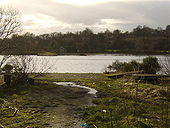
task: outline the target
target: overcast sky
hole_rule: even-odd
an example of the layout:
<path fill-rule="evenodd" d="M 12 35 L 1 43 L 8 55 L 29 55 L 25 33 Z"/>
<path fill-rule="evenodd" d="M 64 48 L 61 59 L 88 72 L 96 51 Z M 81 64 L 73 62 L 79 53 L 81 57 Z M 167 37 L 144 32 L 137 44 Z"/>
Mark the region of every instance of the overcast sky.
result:
<path fill-rule="evenodd" d="M 130 31 L 138 25 L 146 25 L 154 28 L 161 27 L 165 28 L 170 22 L 170 0 L 0 0 L 0 5 L 5 6 L 16 8 L 20 11 L 21 15 L 21 19 L 23 23 L 23 32 L 31 32 L 37 34 L 41 34 L 55 32 L 66 32 L 71 31 L 73 32 L 82 30 L 88 27 L 96 32 L 103 31 L 107 29 L 111 30 L 118 29 L 125 31 L 127 30 Z"/>

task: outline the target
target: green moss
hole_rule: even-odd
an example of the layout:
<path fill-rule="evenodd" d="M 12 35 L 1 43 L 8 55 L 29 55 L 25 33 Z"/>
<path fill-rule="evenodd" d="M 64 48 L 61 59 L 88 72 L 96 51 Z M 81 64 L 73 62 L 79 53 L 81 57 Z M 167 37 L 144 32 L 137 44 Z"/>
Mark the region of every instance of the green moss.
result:
<path fill-rule="evenodd" d="M 39 128 L 40 127 L 44 128 L 44 121 L 40 122 L 43 116 L 42 110 L 41 110 L 39 105 L 36 100 L 30 100 L 30 97 L 26 94 L 33 89 L 29 87 L 25 88 L 22 88 L 21 86 L 21 88 L 14 92 L 6 93 L 4 96 L 6 101 L 5 102 L 1 104 L 0 111 L 0 124 L 6 127 L 7 128 L 19 128 L 23 127 L 32 126 Z M 19 109 L 18 110 L 16 114 L 14 114 L 15 112 L 15 108 Z M 39 107 L 31 107 L 34 106 L 34 105 Z"/>

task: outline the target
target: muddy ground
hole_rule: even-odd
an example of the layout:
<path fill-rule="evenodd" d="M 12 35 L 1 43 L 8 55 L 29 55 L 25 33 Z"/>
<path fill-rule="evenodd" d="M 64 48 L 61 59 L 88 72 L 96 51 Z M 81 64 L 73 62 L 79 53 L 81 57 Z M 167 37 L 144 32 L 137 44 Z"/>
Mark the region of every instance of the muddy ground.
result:
<path fill-rule="evenodd" d="M 51 82 L 45 83 L 43 81 L 43 84 L 38 82 L 34 85 L 30 85 L 19 91 L 16 92 L 18 93 L 13 92 L 13 93 L 5 97 L 4 99 L 8 100 L 9 104 L 7 105 L 2 104 L 0 105 L 5 106 L 1 108 L 2 112 L 4 112 L 4 115 L 0 115 L 1 116 L 0 120 L 0 124 L 6 128 L 24 128 L 28 127 L 39 128 L 80 128 L 82 123 L 84 123 L 84 122 L 80 116 L 83 111 L 84 107 L 92 105 L 92 100 L 94 97 L 94 95 L 88 93 L 89 90 L 83 88 L 73 87 L 67 87 L 60 85 L 55 84 Z M 16 116 L 11 116 L 12 111 L 7 109 L 9 109 L 8 106 L 14 106 L 19 109 Z M 2 110 L 5 109 L 5 112 Z"/>
<path fill-rule="evenodd" d="M 44 117 L 50 125 L 49 127 L 56 128 L 80 128 L 81 125 L 84 121 L 80 118 L 79 114 L 85 106 L 93 105 L 92 104 L 92 99 L 94 96 L 87 93 L 89 91 L 81 88 L 71 87 L 56 86 L 56 87 L 49 89 L 43 90 L 45 89 L 39 90 L 35 90 L 28 94 L 32 100 L 40 101 L 43 104 L 45 113 Z"/>

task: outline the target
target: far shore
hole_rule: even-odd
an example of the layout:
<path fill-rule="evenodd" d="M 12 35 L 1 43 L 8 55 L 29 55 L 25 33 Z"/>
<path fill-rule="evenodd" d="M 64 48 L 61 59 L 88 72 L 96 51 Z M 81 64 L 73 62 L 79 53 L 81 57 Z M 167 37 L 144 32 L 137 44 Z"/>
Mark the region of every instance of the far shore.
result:
<path fill-rule="evenodd" d="M 170 51 L 112 51 L 110 52 L 90 52 L 74 53 L 62 53 L 52 52 L 48 52 L 32 53 L 16 54 L 0 54 L 3 55 L 30 55 L 45 56 L 67 56 L 71 55 L 76 56 L 82 56 L 97 55 L 107 54 L 110 55 L 170 55 Z"/>

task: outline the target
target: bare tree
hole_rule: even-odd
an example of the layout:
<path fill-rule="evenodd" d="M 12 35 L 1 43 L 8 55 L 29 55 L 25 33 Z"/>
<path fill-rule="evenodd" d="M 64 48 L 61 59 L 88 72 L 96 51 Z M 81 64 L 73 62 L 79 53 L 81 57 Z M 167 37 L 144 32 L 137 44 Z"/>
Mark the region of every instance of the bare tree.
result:
<path fill-rule="evenodd" d="M 52 66 L 48 65 L 48 61 L 43 59 L 38 59 L 35 57 L 27 55 L 20 55 L 18 56 L 12 56 L 8 64 L 12 65 L 14 69 L 14 72 L 18 72 L 26 74 L 30 74 L 35 73 L 40 74 L 48 72 L 51 68 L 51 67 Z"/>
<path fill-rule="evenodd" d="M 162 68 L 162 72 L 167 75 L 170 75 L 170 56 L 166 56 L 168 57 L 164 57 L 166 58 L 162 61 L 160 61 L 161 63 Z"/>
<path fill-rule="evenodd" d="M 21 31 L 21 25 L 19 13 L 17 10 L 13 9 L 5 9 L 1 7 L 0 10 L 0 38 L 1 40 L 5 40 L 7 38 L 11 35 Z"/>
<path fill-rule="evenodd" d="M 165 61 L 165 67 L 164 65 L 166 72 L 167 73 L 165 74 L 170 75 L 170 56 L 169 58 L 167 57 Z"/>
<path fill-rule="evenodd" d="M 8 8 L 4 8 L 0 7 L 0 54 L 3 54 L 3 52 L 15 48 L 14 45 L 6 41 L 7 39 L 8 38 L 14 34 L 15 34 L 21 31 L 21 25 L 19 13 L 17 10 Z M 1 58 L 0 62 L 0 66 L 2 66 L 7 60 L 8 58 L 9 60 L 9 56 L 3 56 L 5 57 Z"/>
<path fill-rule="evenodd" d="M 33 78 L 38 77 L 36 76 L 40 76 L 47 72 L 52 68 L 50 67 L 52 66 L 48 65 L 48 61 L 47 61 L 43 59 L 38 59 L 37 61 L 37 58 L 32 56 L 26 55 L 20 55 L 18 56 L 10 56 L 12 57 L 8 60 L 7 64 L 12 66 L 13 68 L 13 77 L 14 77 L 13 81 L 15 81 L 14 84 L 26 83 L 27 82 Z"/>
<path fill-rule="evenodd" d="M 12 55 L 5 55 L 1 57 L 0 58 L 0 67 L 2 67 L 11 56 Z"/>

